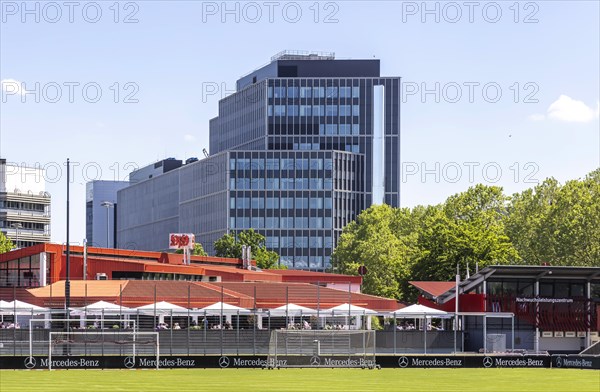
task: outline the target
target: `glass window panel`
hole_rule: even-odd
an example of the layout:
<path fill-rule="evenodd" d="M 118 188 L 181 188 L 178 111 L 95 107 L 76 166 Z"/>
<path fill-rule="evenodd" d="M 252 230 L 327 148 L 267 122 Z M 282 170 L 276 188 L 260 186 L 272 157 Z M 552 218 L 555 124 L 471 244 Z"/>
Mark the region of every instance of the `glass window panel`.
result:
<path fill-rule="evenodd" d="M 338 132 L 338 124 L 326 124 L 325 133 L 327 135 L 336 135 Z"/>
<path fill-rule="evenodd" d="M 266 201 L 266 207 L 269 208 L 274 209 L 278 209 L 279 207 L 279 198 L 275 197 L 268 197 Z"/>
<path fill-rule="evenodd" d="M 235 190 L 236 188 L 236 179 L 234 178 L 230 178 L 230 189 Z"/>
<path fill-rule="evenodd" d="M 326 116 L 337 116 L 338 114 L 338 106 L 336 105 L 326 105 Z"/>
<path fill-rule="evenodd" d="M 330 217 L 325 217 L 324 220 L 324 228 L 332 228 L 332 218 Z"/>
<path fill-rule="evenodd" d="M 351 87 L 340 87 L 339 90 L 339 94 L 340 98 L 351 98 L 352 90 L 351 92 Z"/>
<path fill-rule="evenodd" d="M 352 135 L 359 135 L 360 133 L 360 129 L 359 124 L 352 124 Z"/>
<path fill-rule="evenodd" d="M 264 189 L 265 189 L 265 179 L 263 178 L 256 178 L 252 179 L 251 189 L 259 190 Z M 248 188 L 249 187 L 245 188 L 248 189 Z"/>
<path fill-rule="evenodd" d="M 323 189 L 323 179 L 319 178 L 311 178 L 310 181 L 310 189 Z"/>
<path fill-rule="evenodd" d="M 315 236 L 317 237 L 311 237 L 310 240 L 310 247 L 312 248 L 316 248 L 318 249 L 323 247 L 323 238 L 319 236 Z"/>
<path fill-rule="evenodd" d="M 342 116 L 350 116 L 352 112 L 351 111 L 351 105 L 340 105 L 339 108 L 339 115 Z"/>
<path fill-rule="evenodd" d="M 231 209 L 235 209 L 236 207 L 236 202 L 235 204 L 236 200 L 235 197 L 231 197 L 230 200 L 230 207 Z"/>
<path fill-rule="evenodd" d="M 299 108 L 298 105 L 293 104 L 289 104 L 287 108 L 287 112 L 289 116 L 298 116 L 299 112 Z"/>
<path fill-rule="evenodd" d="M 296 161 L 297 169 L 304 170 L 308 170 L 309 168 L 309 159 L 305 158 L 298 158 Z"/>
<path fill-rule="evenodd" d="M 252 209 L 263 209 L 264 207 L 264 198 L 260 197 L 253 197 L 252 199 L 252 203 L 251 205 Z"/>
<path fill-rule="evenodd" d="M 279 170 L 279 159 L 277 158 L 268 158 L 266 161 L 266 168 L 269 170 Z"/>
<path fill-rule="evenodd" d="M 352 115 L 355 116 L 359 116 L 360 114 L 360 106 L 358 105 L 353 105 L 352 108 Z"/>
<path fill-rule="evenodd" d="M 312 88 L 310 87 L 300 87 L 300 98 L 311 98 L 312 96 Z"/>
<path fill-rule="evenodd" d="M 281 161 L 282 169 L 285 170 L 292 170 L 295 168 L 294 164 L 294 160 L 293 158 L 289 159 L 285 158 L 282 158 Z"/>
<path fill-rule="evenodd" d="M 326 209 L 332 209 L 332 198 L 325 198 L 324 201 L 324 205 Z"/>
<path fill-rule="evenodd" d="M 295 200 L 295 208 L 298 209 L 303 209 L 308 208 L 308 198 L 298 197 Z"/>
<path fill-rule="evenodd" d="M 312 110 L 313 117 L 314 116 L 325 116 L 324 105 L 313 105 Z"/>
<path fill-rule="evenodd" d="M 273 88 L 274 87 L 270 86 L 268 88 L 268 98 L 272 98 L 273 96 Z"/>
<path fill-rule="evenodd" d="M 352 87 L 352 97 L 355 98 L 359 98 L 360 96 L 360 87 L 356 86 L 354 87 Z"/>
<path fill-rule="evenodd" d="M 273 90 L 273 94 L 274 98 L 285 98 L 286 87 L 274 87 Z"/>
<path fill-rule="evenodd" d="M 266 220 L 266 228 L 269 229 L 278 229 L 279 227 L 279 218 L 277 217 L 267 217 Z"/>
<path fill-rule="evenodd" d="M 310 198 L 310 208 L 313 209 L 319 209 L 323 208 L 323 198 L 319 197 L 312 197 L 314 198 Z"/>
<path fill-rule="evenodd" d="M 279 189 L 279 178 L 267 178 L 266 181 L 266 189 L 272 189 L 276 190 Z"/>
<path fill-rule="evenodd" d="M 235 228 L 235 217 L 230 217 L 230 228 Z"/>
<path fill-rule="evenodd" d="M 317 170 L 322 170 L 323 168 L 323 160 L 320 158 L 314 158 L 310 160 L 310 169 Z"/>
<path fill-rule="evenodd" d="M 351 125 L 349 124 L 339 124 L 339 134 L 342 135 L 350 135 L 351 133 Z"/>
<path fill-rule="evenodd" d="M 297 87 L 288 87 L 287 91 L 288 95 L 288 98 L 298 98 L 299 88 Z"/>
<path fill-rule="evenodd" d="M 300 116 L 311 116 L 312 110 L 311 112 L 312 106 L 310 105 L 300 105 Z"/>
<path fill-rule="evenodd" d="M 273 105 L 268 105 L 268 116 L 271 117 L 273 116 Z"/>
<path fill-rule="evenodd" d="M 284 209 L 292 209 L 294 204 L 294 199 L 290 197 L 282 197 L 281 200 L 281 208 Z"/>
<path fill-rule="evenodd" d="M 313 229 L 319 229 L 323 228 L 323 218 L 321 217 L 311 217 L 310 220 L 310 228 Z"/>
<path fill-rule="evenodd" d="M 323 87 L 313 87 L 313 97 L 316 98 L 324 98 L 325 96 L 325 88 Z"/>
<path fill-rule="evenodd" d="M 229 169 L 231 170 L 235 170 L 235 158 L 231 158 L 229 161 L 230 165 L 229 163 Z"/>
<path fill-rule="evenodd" d="M 266 167 L 265 166 L 264 158 L 253 158 L 251 162 L 251 168 L 254 170 L 262 170 Z"/>
<path fill-rule="evenodd" d="M 277 116 L 285 116 L 286 112 L 286 106 L 284 105 L 275 105 L 274 108 L 274 115 Z"/>
<path fill-rule="evenodd" d="M 332 86 L 326 88 L 326 98 L 337 98 L 338 96 L 338 88 L 334 86 Z"/>

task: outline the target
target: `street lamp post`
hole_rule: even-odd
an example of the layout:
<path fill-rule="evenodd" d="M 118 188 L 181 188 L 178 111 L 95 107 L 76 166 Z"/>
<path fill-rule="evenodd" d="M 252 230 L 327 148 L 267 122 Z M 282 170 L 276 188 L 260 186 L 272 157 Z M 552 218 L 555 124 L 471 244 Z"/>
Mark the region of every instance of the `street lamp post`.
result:
<path fill-rule="evenodd" d="M 19 229 L 23 228 L 21 223 L 14 223 L 10 225 L 12 226 L 11 227 L 15 228 L 16 232 L 15 247 L 15 249 L 19 249 L 19 243 L 18 245 L 19 235 Z"/>
<path fill-rule="evenodd" d="M 107 214 L 107 219 L 106 226 L 107 224 L 106 238 L 107 242 L 106 244 L 106 248 L 110 248 L 110 208 L 114 206 L 114 203 L 113 203 L 109 201 L 103 201 L 102 203 L 101 201 L 101 206 L 106 208 Z"/>

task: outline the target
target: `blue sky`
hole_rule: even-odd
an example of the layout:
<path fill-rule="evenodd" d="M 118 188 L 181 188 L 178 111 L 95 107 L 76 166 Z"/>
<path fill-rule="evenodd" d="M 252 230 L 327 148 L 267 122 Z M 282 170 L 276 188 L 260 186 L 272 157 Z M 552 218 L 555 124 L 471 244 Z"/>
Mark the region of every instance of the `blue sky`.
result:
<path fill-rule="evenodd" d="M 382 76 L 402 76 L 404 92 L 402 111 L 402 205 L 434 204 L 477 183 L 502 186 L 508 194 L 536 185 L 536 181 L 552 176 L 562 181 L 581 177 L 600 165 L 600 130 L 598 117 L 600 54 L 599 1 L 475 2 L 472 9 L 463 2 L 426 2 L 427 14 L 422 2 L 364 1 L 314 2 L 227 2 L 227 14 L 221 2 L 181 1 L 79 2 L 71 9 L 63 3 L 27 2 L 28 14 L 20 2 L 0 1 L 0 79 L 3 85 L 0 115 L 0 155 L 10 161 L 48 167 L 47 189 L 52 195 L 52 240 L 65 241 L 65 169 L 55 169 L 69 157 L 75 164 L 71 197 L 72 226 L 71 241 L 81 241 L 85 234 L 85 181 L 92 179 L 124 179 L 132 165 L 142 166 L 166 157 L 202 157 L 202 148 L 208 148 L 208 120 L 216 115 L 218 99 L 234 87 L 236 78 L 268 62 L 271 56 L 284 49 L 335 52 L 338 58 L 380 58 Z M 39 94 L 23 94 L 22 88 L 33 90 L 38 83 Z M 207 95 L 208 86 L 218 86 L 217 94 Z"/>

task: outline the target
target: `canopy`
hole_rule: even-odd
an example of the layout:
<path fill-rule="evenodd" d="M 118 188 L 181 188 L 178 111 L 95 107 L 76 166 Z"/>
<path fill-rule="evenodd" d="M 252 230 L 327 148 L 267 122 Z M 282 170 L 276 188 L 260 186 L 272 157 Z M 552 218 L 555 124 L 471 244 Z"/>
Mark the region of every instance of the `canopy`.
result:
<path fill-rule="evenodd" d="M 407 307 L 403 308 L 391 313 L 398 317 L 408 317 L 421 318 L 425 316 L 436 317 L 444 317 L 450 314 L 444 311 L 428 307 L 423 305 L 418 304 L 414 304 Z"/>
<path fill-rule="evenodd" d="M 140 314 L 149 315 L 164 315 L 168 316 L 173 315 L 186 315 L 189 313 L 188 309 L 182 307 L 165 301 L 145 305 L 132 309 L 133 312 L 139 311 Z"/>
<path fill-rule="evenodd" d="M 331 313 L 335 315 L 349 315 L 347 314 L 354 315 L 370 315 L 377 314 L 377 312 L 369 309 L 358 306 L 346 303 L 331 308 L 322 312 L 325 313 Z"/>
<path fill-rule="evenodd" d="M 213 304 L 197 310 L 195 313 L 204 313 L 208 315 L 220 315 L 222 310 L 222 314 L 226 314 L 230 315 L 235 314 L 246 314 L 251 312 L 247 309 L 233 305 L 221 302 L 217 302 Z"/>
<path fill-rule="evenodd" d="M 0 311 L 4 314 L 14 314 L 16 309 L 16 315 L 22 315 L 39 314 L 49 312 L 49 309 L 17 300 L 9 302 L 2 301 L 4 302 L 0 306 Z"/>
<path fill-rule="evenodd" d="M 285 315 L 291 316 L 310 315 L 317 314 L 317 310 L 299 305 L 292 303 L 285 305 L 270 310 L 270 315 L 279 316 L 287 316 Z"/>
<path fill-rule="evenodd" d="M 85 306 L 87 307 L 73 308 L 70 315 L 86 315 L 84 314 L 93 315 L 116 315 L 130 313 L 130 308 L 111 303 L 104 301 L 98 301 L 98 302 Z"/>

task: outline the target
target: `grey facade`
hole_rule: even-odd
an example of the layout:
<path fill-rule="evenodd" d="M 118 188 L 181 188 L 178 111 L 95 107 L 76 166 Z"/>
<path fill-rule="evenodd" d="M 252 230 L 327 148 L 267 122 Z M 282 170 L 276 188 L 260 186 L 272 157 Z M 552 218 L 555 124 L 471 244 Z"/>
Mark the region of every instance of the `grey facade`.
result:
<path fill-rule="evenodd" d="M 270 64 L 243 77 L 237 83 L 239 91 L 219 101 L 219 115 L 210 121 L 210 157 L 134 185 L 119 192 L 119 204 L 124 215 L 119 217 L 119 241 L 143 243 L 142 249 L 162 249 L 155 240 L 142 241 L 141 237 L 160 235 L 160 244 L 166 243 L 168 231 L 192 232 L 210 254 L 213 242 L 225 233 L 253 228 L 267 237 L 267 246 L 281 254 L 281 262 L 292 268 L 324 270 L 330 267 L 330 257 L 343 228 L 368 206 L 383 203 L 400 206 L 400 78 L 379 76 L 379 60 L 334 60 L 332 56 L 285 54 L 276 57 Z M 157 181 L 166 181 L 168 186 L 178 186 L 177 203 L 170 201 L 159 202 L 159 196 L 165 189 Z M 148 212 L 147 208 L 173 212 L 160 217 Z M 135 191 L 140 186 L 148 187 L 143 191 Z"/>
<path fill-rule="evenodd" d="M 117 192 L 129 185 L 129 182 L 123 181 L 109 181 L 97 180 L 86 183 L 86 239 L 89 246 L 109 248 L 116 248 L 116 235 L 117 219 L 116 219 L 118 207 L 117 198 Z"/>

